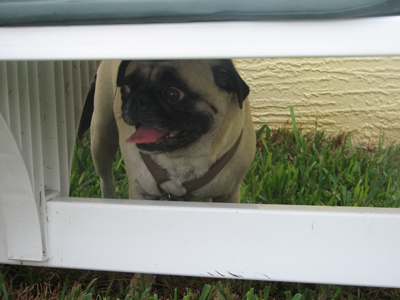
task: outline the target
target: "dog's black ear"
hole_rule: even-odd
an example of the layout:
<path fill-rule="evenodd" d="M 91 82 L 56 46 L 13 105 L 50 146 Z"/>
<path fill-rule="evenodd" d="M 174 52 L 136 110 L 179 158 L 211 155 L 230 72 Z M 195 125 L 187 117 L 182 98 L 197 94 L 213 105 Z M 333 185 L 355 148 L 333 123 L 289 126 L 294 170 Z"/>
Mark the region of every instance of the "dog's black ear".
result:
<path fill-rule="evenodd" d="M 220 60 L 220 64 L 212 68 L 216 85 L 229 92 L 236 92 L 238 100 L 240 109 L 241 109 L 243 105 L 243 101 L 245 100 L 248 95 L 250 90 L 248 86 L 240 76 L 235 69 L 233 64 L 231 60 Z"/>
<path fill-rule="evenodd" d="M 123 60 L 120 65 L 119 68 L 117 78 L 117 86 L 120 87 L 122 86 L 123 78 L 124 80 L 126 70 L 131 61 L 132 60 Z"/>

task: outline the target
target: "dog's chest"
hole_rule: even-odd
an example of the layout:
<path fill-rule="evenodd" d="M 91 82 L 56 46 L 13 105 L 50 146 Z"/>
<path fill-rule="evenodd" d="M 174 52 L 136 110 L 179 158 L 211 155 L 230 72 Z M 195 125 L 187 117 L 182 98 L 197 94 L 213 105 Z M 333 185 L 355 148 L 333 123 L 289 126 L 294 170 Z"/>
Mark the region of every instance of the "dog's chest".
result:
<path fill-rule="evenodd" d="M 157 164 L 161 169 L 166 171 L 166 177 L 161 181 L 156 178 L 153 178 L 157 184 L 164 194 L 172 195 L 174 197 L 182 197 L 188 194 L 189 192 L 185 186 L 185 183 L 198 178 L 202 177 L 208 170 L 213 160 L 211 159 L 202 159 L 184 158 L 176 159 L 172 160 L 162 156 L 161 156 L 154 159 Z"/>

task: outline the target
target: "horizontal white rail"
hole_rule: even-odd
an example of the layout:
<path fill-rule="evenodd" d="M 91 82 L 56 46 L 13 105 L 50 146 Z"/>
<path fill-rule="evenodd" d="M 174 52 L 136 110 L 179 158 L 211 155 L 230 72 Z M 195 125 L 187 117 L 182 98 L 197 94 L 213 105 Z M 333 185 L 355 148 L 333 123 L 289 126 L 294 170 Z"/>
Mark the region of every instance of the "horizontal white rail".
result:
<path fill-rule="evenodd" d="M 6 257 L 4 232 L 0 231 L 0 262 L 27 265 L 167 274 L 281 281 L 359 285 L 366 286 L 400 287 L 400 238 L 400 209 L 328 207 L 227 204 L 94 199 L 57 198 L 47 202 L 48 234 L 49 239 L 48 260 L 44 262 L 10 261 Z"/>
<path fill-rule="evenodd" d="M 199 58 L 245 58 L 268 57 L 340 56 L 377 56 L 400 55 L 400 17 L 364 18 L 343 20 L 291 21 L 217 22 L 204 22 L 164 24 L 100 25 L 72 26 L 12 27 L 0 27 L 0 60 L 45 60 L 78 59 L 92 60 L 97 59 L 176 59 Z"/>

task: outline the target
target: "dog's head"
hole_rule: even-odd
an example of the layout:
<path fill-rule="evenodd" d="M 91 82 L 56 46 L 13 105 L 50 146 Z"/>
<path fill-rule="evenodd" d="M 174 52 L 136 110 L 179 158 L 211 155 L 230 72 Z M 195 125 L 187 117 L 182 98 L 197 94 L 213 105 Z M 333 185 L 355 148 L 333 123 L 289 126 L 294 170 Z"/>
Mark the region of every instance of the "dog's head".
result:
<path fill-rule="evenodd" d="M 124 122 L 135 129 L 135 133 L 126 141 L 136 143 L 138 148 L 147 152 L 159 153 L 172 151 L 186 147 L 201 137 L 213 132 L 213 128 L 222 122 L 230 106 L 234 105 L 240 111 L 242 104 L 249 92 L 249 88 L 236 71 L 230 60 L 205 60 L 163 61 L 122 61 L 118 72 L 117 85 L 120 89 L 122 102 L 121 113 Z"/>

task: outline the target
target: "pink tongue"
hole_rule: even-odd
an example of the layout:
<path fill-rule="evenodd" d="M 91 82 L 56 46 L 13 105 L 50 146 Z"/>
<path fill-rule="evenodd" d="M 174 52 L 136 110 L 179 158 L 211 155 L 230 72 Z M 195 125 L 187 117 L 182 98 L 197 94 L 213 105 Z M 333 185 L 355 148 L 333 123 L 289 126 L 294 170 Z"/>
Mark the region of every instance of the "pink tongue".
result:
<path fill-rule="evenodd" d="M 164 136 L 169 133 L 169 132 L 158 130 L 147 126 L 142 124 L 136 131 L 136 132 L 132 134 L 132 136 L 127 139 L 126 142 L 130 143 L 145 144 L 150 143 L 154 143 Z"/>

